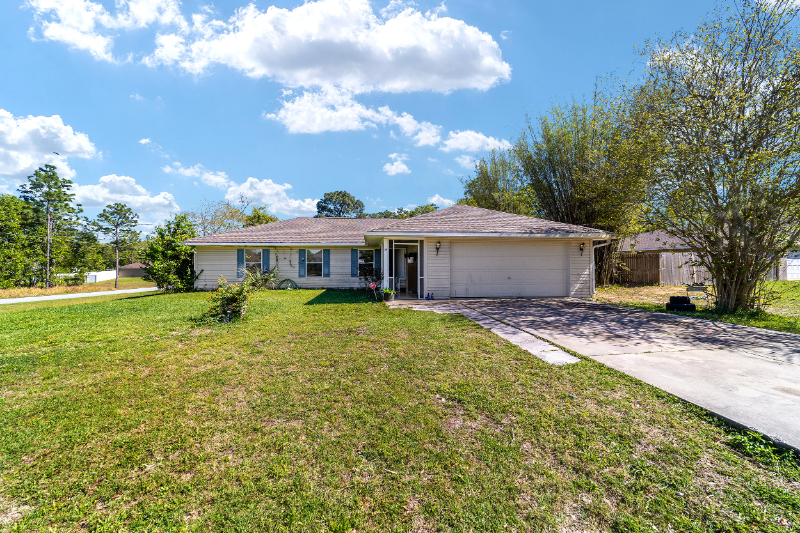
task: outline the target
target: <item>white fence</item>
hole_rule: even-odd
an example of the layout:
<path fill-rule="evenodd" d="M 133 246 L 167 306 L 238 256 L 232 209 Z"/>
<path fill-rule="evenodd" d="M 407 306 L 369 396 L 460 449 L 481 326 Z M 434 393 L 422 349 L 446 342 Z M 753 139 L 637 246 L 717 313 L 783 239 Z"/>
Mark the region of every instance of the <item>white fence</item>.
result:
<path fill-rule="evenodd" d="M 85 283 L 91 283 L 115 279 L 116 275 L 116 270 L 108 270 L 106 271 L 90 272 L 86 273 Z"/>

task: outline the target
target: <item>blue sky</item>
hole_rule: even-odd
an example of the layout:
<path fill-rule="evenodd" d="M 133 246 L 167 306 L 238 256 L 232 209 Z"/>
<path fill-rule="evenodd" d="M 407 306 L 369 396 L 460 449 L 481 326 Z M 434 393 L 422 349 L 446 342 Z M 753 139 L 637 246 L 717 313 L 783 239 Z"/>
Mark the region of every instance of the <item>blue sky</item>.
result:
<path fill-rule="evenodd" d="M 711 1 L 479 1 L 417 2 L 350 0 L 269 2 L 178 0 L 7 0 L 0 4 L 0 69 L 4 74 L 0 89 L 0 192 L 12 192 L 38 166 L 50 162 L 75 182 L 77 195 L 91 217 L 109 202 L 122 201 L 132 206 L 145 222 L 158 222 L 176 211 L 193 209 L 204 200 L 237 199 L 241 193 L 281 218 L 314 213 L 314 201 L 330 190 L 347 190 L 365 202 L 368 212 L 435 201 L 444 206 L 461 196 L 460 176 L 470 175 L 474 159 L 513 140 L 524 124 L 524 114 L 545 112 L 551 105 L 591 93 L 596 77 L 615 71 L 623 74 L 640 66 L 633 50 L 648 38 L 694 27 L 714 6 Z"/>

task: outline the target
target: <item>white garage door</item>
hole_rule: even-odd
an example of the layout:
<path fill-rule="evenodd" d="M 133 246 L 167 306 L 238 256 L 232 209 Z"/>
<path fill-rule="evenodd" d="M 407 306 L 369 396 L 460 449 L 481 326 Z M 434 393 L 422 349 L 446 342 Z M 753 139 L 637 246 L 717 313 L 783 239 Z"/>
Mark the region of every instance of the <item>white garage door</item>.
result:
<path fill-rule="evenodd" d="M 787 280 L 800 280 L 800 252 L 794 251 L 796 252 L 790 252 L 787 257 Z"/>
<path fill-rule="evenodd" d="M 488 244 L 452 243 L 451 260 L 450 297 L 555 297 L 567 295 L 568 265 L 568 246 L 564 244 Z"/>

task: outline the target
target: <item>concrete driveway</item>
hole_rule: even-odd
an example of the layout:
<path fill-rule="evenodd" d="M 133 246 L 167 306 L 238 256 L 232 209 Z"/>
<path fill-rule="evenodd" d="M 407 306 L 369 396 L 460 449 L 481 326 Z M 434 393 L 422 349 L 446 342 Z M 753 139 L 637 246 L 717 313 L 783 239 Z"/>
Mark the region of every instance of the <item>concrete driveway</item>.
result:
<path fill-rule="evenodd" d="M 456 301 L 460 304 L 596 360 L 724 417 L 757 430 L 800 450 L 800 335 L 791 334 L 575 300 L 474 299 Z"/>

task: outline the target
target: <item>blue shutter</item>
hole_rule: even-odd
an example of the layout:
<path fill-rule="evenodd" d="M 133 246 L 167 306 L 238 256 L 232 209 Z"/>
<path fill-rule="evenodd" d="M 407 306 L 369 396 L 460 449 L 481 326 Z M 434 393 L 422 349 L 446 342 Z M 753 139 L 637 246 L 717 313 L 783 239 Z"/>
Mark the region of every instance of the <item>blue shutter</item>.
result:
<path fill-rule="evenodd" d="M 246 273 L 245 262 L 245 249 L 237 249 L 237 278 L 244 278 Z"/>
<path fill-rule="evenodd" d="M 376 271 L 380 271 L 381 267 L 381 261 L 382 257 L 381 254 L 382 250 L 380 249 L 375 249 L 374 254 L 374 268 Z"/>
<path fill-rule="evenodd" d="M 351 251 L 351 277 L 358 277 L 358 257 L 359 259 L 358 249 L 353 248 Z"/>
<path fill-rule="evenodd" d="M 299 277 L 306 277 L 306 249 L 299 249 Z"/>
<path fill-rule="evenodd" d="M 262 273 L 268 272 L 270 269 L 270 253 L 268 249 L 262 249 Z"/>
<path fill-rule="evenodd" d="M 323 269 L 322 273 L 323 277 L 330 277 L 330 249 L 323 249 Z"/>

